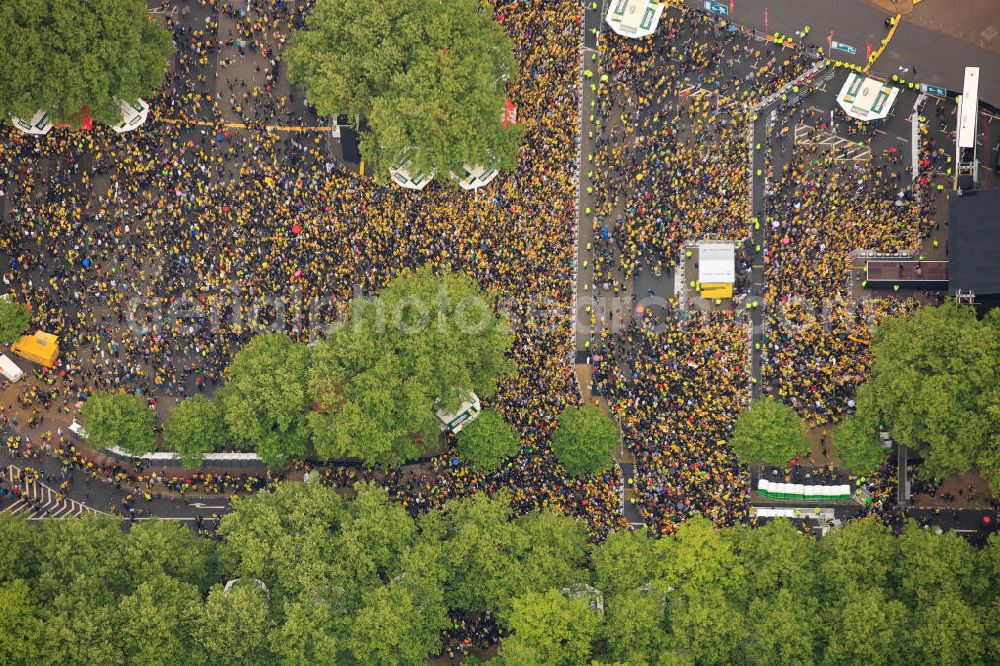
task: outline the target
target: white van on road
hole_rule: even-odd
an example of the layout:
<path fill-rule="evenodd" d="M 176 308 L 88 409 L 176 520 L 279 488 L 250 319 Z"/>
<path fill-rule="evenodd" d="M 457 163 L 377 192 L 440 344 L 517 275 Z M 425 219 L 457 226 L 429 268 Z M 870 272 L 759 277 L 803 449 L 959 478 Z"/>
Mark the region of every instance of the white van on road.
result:
<path fill-rule="evenodd" d="M 12 383 L 19 381 L 23 376 L 23 372 L 9 357 L 4 354 L 0 354 L 0 374 Z"/>

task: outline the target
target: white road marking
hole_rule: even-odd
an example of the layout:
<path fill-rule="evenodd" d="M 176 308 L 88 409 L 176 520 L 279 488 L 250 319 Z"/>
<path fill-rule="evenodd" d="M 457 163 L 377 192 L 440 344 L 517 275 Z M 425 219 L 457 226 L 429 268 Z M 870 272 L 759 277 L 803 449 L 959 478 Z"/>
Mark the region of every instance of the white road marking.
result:
<path fill-rule="evenodd" d="M 56 490 L 39 481 L 30 481 L 22 484 L 17 477 L 23 470 L 13 465 L 9 465 L 6 474 L 10 485 L 22 485 L 22 495 L 16 502 L 0 511 L 7 511 L 13 515 L 24 514 L 30 520 L 36 520 L 53 518 L 60 519 L 78 516 L 86 512 L 102 515 L 109 515 L 104 512 L 91 508 L 80 502 L 67 498 L 60 501 Z"/>

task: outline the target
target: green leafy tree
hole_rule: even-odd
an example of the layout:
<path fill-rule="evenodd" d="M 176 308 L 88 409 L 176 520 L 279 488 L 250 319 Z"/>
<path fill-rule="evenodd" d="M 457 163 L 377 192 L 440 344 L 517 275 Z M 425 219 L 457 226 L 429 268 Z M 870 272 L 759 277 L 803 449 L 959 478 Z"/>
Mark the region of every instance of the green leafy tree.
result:
<path fill-rule="evenodd" d="M 981 476 L 989 483 L 991 493 L 995 497 L 1000 496 L 1000 433 L 993 436 L 991 445 L 981 452 L 977 461 Z"/>
<path fill-rule="evenodd" d="M 987 630 L 983 620 L 991 616 L 983 616 L 970 606 L 960 597 L 953 594 L 942 594 L 916 606 L 913 621 L 913 629 L 909 636 L 913 657 L 910 663 L 932 663 L 944 666 L 957 666 L 986 663 L 986 646 Z"/>
<path fill-rule="evenodd" d="M 201 663 L 191 649 L 192 638 L 196 624 L 200 618 L 201 598 L 197 587 L 159 573 L 140 583 L 133 593 L 121 599 L 113 618 L 117 647 L 122 653 L 125 663 L 145 664 L 162 663 L 175 664 L 181 666 Z"/>
<path fill-rule="evenodd" d="M 582 522 L 548 511 L 529 514 L 514 520 L 509 507 L 503 501 L 477 495 L 447 503 L 445 551 L 449 579 L 446 586 L 448 607 L 475 612 L 488 611 L 504 619 L 510 611 L 512 599 L 526 592 L 552 586 L 559 588 L 586 580 L 585 563 L 587 538 Z"/>
<path fill-rule="evenodd" d="M 743 654 L 743 645 L 748 636 L 746 620 L 742 607 L 726 595 L 721 589 L 713 587 L 705 589 L 678 591 L 670 596 L 669 633 L 669 643 L 674 645 L 679 653 L 695 660 L 699 664 L 738 664 Z"/>
<path fill-rule="evenodd" d="M 667 648 L 667 634 L 665 630 L 666 609 L 664 597 L 658 593 L 634 589 L 605 599 L 606 614 L 600 632 L 608 657 L 629 664 L 651 664 L 657 662 L 657 657 Z"/>
<path fill-rule="evenodd" d="M 910 663 L 904 656 L 905 645 L 909 642 L 908 633 L 910 618 L 908 610 L 902 602 L 887 599 L 881 587 L 865 588 L 856 587 L 842 591 L 840 603 L 831 606 L 825 621 L 829 627 L 822 662 L 829 665 L 850 664 L 870 664 L 875 666 Z"/>
<path fill-rule="evenodd" d="M 8 512 L 0 512 L 0 582 L 6 582 L 18 579 L 34 579 L 39 575 L 47 547 L 48 531 L 39 530 L 31 523 L 18 516 L 12 515 Z"/>
<path fill-rule="evenodd" d="M 573 597 L 567 598 L 555 589 L 550 589 L 544 593 L 532 591 L 514 599 L 510 622 L 512 633 L 502 640 L 499 657 L 501 663 L 514 665 L 531 664 L 545 664 L 571 666 L 587 663 L 591 655 L 593 642 L 597 636 L 599 619 L 585 598 Z"/>
<path fill-rule="evenodd" d="M 166 449 L 181 454 L 181 461 L 187 468 L 197 468 L 203 464 L 203 454 L 214 452 L 225 443 L 227 432 L 222 410 L 216 403 L 202 395 L 198 394 L 185 399 L 172 410 L 164 428 L 164 445 Z"/>
<path fill-rule="evenodd" d="M 50 663 L 81 663 L 108 666 L 124 663 L 114 627 L 115 621 L 115 606 L 106 602 L 96 603 L 80 593 L 68 590 L 57 595 L 46 607 L 44 628 L 40 640 L 43 645 L 44 661 Z"/>
<path fill-rule="evenodd" d="M 317 483 L 282 483 L 275 492 L 233 500 L 233 512 L 223 517 L 219 532 L 225 537 L 220 554 L 223 564 L 236 577 L 247 577 L 265 580 L 275 598 L 282 600 L 297 598 L 315 589 L 326 589 L 334 586 L 333 565 L 337 558 L 336 531 L 344 517 L 343 501 L 333 490 Z"/>
<path fill-rule="evenodd" d="M 664 539 L 659 543 L 664 561 L 663 577 L 670 586 L 684 589 L 695 595 L 701 590 L 719 589 L 732 599 L 744 599 L 747 593 L 746 570 L 730 539 L 723 536 L 710 521 L 700 515 L 683 523 L 671 537 Z"/>
<path fill-rule="evenodd" d="M 894 439 L 923 455 L 922 470 L 926 475 L 939 478 L 954 473 L 966 473 L 979 459 L 988 458 L 1000 425 L 995 413 L 1000 399 L 1000 337 L 993 318 L 977 320 L 974 310 L 948 302 L 940 306 L 922 308 L 904 317 L 886 319 L 877 327 L 873 342 L 874 360 L 869 383 L 871 398 L 868 404 L 859 403 L 859 415 L 869 421 L 882 422 L 890 428 Z"/>
<path fill-rule="evenodd" d="M 472 467 L 479 470 L 494 470 L 503 460 L 516 454 L 518 450 L 518 434 L 497 410 L 483 409 L 475 421 L 463 428 L 457 435 L 459 453 L 462 459 Z"/>
<path fill-rule="evenodd" d="M 327 599 L 307 592 L 298 600 L 286 603 L 284 611 L 284 622 L 272 631 L 270 637 L 271 648 L 281 666 L 336 666 L 344 661 L 341 642 L 338 638 L 333 609 Z"/>
<path fill-rule="evenodd" d="M 563 467 L 570 475 L 577 476 L 602 472 L 610 468 L 613 462 L 613 450 L 620 440 L 620 434 L 617 425 L 599 408 L 588 405 L 576 407 L 565 407 L 559 417 L 559 424 L 552 440 L 552 450 Z"/>
<path fill-rule="evenodd" d="M 195 644 L 207 663 L 246 666 L 272 662 L 273 656 L 270 651 L 269 635 L 273 627 L 273 620 L 265 592 L 256 584 L 235 584 L 227 594 L 221 585 L 214 587 L 209 594 L 194 632 Z"/>
<path fill-rule="evenodd" d="M 750 597 L 769 597 L 782 589 L 791 589 L 797 597 L 816 596 L 814 571 L 816 571 L 819 554 L 816 541 L 803 534 L 788 519 L 775 519 L 767 522 L 764 526 L 756 528 L 733 528 L 723 532 L 723 536 L 732 540 L 735 551 L 746 570 L 751 573 L 746 578 Z"/>
<path fill-rule="evenodd" d="M 817 663 L 816 632 L 803 629 L 819 627 L 822 619 L 818 612 L 818 605 L 812 597 L 795 594 L 787 588 L 780 588 L 773 596 L 752 598 L 747 614 L 749 640 L 746 650 L 752 664 L 790 664 L 807 665 Z"/>
<path fill-rule="evenodd" d="M 761 461 L 772 464 L 784 465 L 795 456 L 808 451 L 803 421 L 792 408 L 772 398 L 766 397 L 754 402 L 740 414 L 736 421 L 730 443 L 741 463 L 748 464 Z"/>
<path fill-rule="evenodd" d="M 45 539 L 48 546 L 41 570 L 33 586 L 34 596 L 46 605 L 44 612 L 45 624 L 41 640 L 46 661 L 65 663 L 120 664 L 122 659 L 114 628 L 114 614 L 119 600 L 130 592 L 128 581 L 121 569 L 127 539 L 118 520 L 101 517 L 86 517 L 70 521 L 50 521 L 35 528 L 47 531 Z"/>
<path fill-rule="evenodd" d="M 967 599 L 979 599 L 987 588 L 988 582 L 978 569 L 978 554 L 971 544 L 956 533 L 950 531 L 940 535 L 921 528 L 915 522 L 909 521 L 898 539 L 900 566 L 895 569 L 900 596 L 916 600 L 919 605 L 931 603 L 934 599 L 944 596 Z"/>
<path fill-rule="evenodd" d="M 88 446 L 97 449 L 118 447 L 134 455 L 142 455 L 155 449 L 155 434 L 156 414 L 141 396 L 119 392 L 100 392 L 89 396 L 82 407 L 80 421 L 86 432 Z"/>
<path fill-rule="evenodd" d="M 870 407 L 872 394 L 869 385 L 861 385 L 857 394 L 858 411 L 853 415 L 847 417 L 832 433 L 832 440 L 836 457 L 857 474 L 865 474 L 874 471 L 885 461 L 887 452 L 882 446 L 882 442 L 878 435 L 879 425 L 876 414 Z"/>
<path fill-rule="evenodd" d="M 366 125 L 360 143 L 363 158 L 376 165 L 381 176 L 408 159 L 410 174 L 435 172 L 443 180 L 451 171 L 461 176 L 463 165 L 510 169 L 515 165 L 522 130 L 516 126 L 503 127 L 500 118 L 506 96 L 505 86 L 517 70 L 511 41 L 494 22 L 491 8 L 472 0 L 406 0 L 387 4 L 372 0 L 350 3 L 333 0 L 319 0 L 308 16 L 305 29 L 294 33 L 286 54 L 291 82 L 304 86 L 321 115 L 347 114 L 365 117 Z"/>
<path fill-rule="evenodd" d="M 567 515 L 547 509 L 519 516 L 515 521 L 514 541 L 509 569 L 501 584 L 510 598 L 529 590 L 539 590 L 551 586 L 561 589 L 566 586 L 586 581 L 587 532 L 583 522 Z M 503 614 L 503 605 L 498 612 Z"/>
<path fill-rule="evenodd" d="M 120 565 L 123 561 L 127 536 L 123 534 L 119 522 L 112 518 L 87 516 L 75 521 L 50 521 L 41 526 L 47 533 L 43 540 L 48 546 L 42 568 L 35 582 L 35 591 L 41 599 L 53 599 L 62 594 L 71 599 L 97 606 L 113 605 L 119 596 L 124 595 L 129 589 L 127 577 L 121 575 Z"/>
<path fill-rule="evenodd" d="M 346 515 L 341 525 L 340 534 L 341 539 L 364 553 L 364 558 L 373 575 L 392 575 L 400 571 L 404 553 L 415 544 L 417 533 L 416 524 L 400 504 L 389 500 L 383 488 L 370 483 L 360 483 L 355 486 L 356 498 L 346 506 Z"/>
<path fill-rule="evenodd" d="M 495 392 L 498 379 L 513 368 L 505 356 L 513 341 L 508 323 L 493 312 L 492 302 L 468 276 L 450 273 L 438 277 L 427 268 L 398 277 L 374 298 L 353 300 L 349 318 L 332 326 L 328 337 L 315 346 L 308 384 L 316 408 L 309 416 L 316 452 L 323 458 L 357 457 L 369 463 L 396 465 L 424 453 L 441 438 L 436 409 L 454 412 L 470 390 L 483 398 Z"/>
<path fill-rule="evenodd" d="M 405 665 L 425 662 L 441 649 L 441 632 L 449 623 L 440 587 L 431 591 L 424 587 L 412 588 L 405 579 L 386 586 L 378 587 L 365 594 L 362 607 L 353 618 L 349 635 L 346 640 L 358 663 L 377 665 Z"/>
<path fill-rule="evenodd" d="M 644 526 L 636 530 L 618 530 L 609 534 L 605 540 L 594 548 L 591 557 L 595 586 L 611 597 L 616 597 L 632 590 L 636 590 L 652 580 L 662 576 L 663 570 L 660 542 L 651 538 L 647 528 Z"/>
<path fill-rule="evenodd" d="M 510 508 L 503 502 L 488 498 L 485 494 L 476 494 L 469 497 L 450 501 L 445 507 L 444 524 L 438 531 L 448 536 L 445 551 L 451 572 L 447 586 L 449 607 L 472 611 L 495 611 L 499 606 L 509 604 L 509 600 L 494 582 L 504 577 L 510 564 L 507 555 L 513 547 L 515 529 Z M 426 525 L 436 520 L 434 513 L 423 518 L 422 524 Z"/>
<path fill-rule="evenodd" d="M 846 523 L 842 528 L 832 531 L 820 541 L 820 563 L 817 570 L 824 572 L 819 581 L 828 593 L 835 594 L 854 589 L 884 589 L 892 582 L 891 573 L 897 564 L 899 556 L 899 545 L 891 536 L 891 531 L 883 524 L 870 520 L 854 520 Z"/>
<path fill-rule="evenodd" d="M 255 338 L 236 354 L 228 370 L 228 380 L 219 393 L 225 420 L 231 434 L 239 440 L 253 447 L 257 454 L 268 463 L 279 464 L 290 458 L 303 458 L 308 454 L 309 432 L 306 415 L 310 405 L 306 384 L 310 350 L 305 345 L 294 342 L 285 334 L 263 334 Z"/>
<path fill-rule="evenodd" d="M 28 326 L 30 318 L 30 313 L 22 304 L 10 301 L 0 301 L 0 342 L 8 345 L 18 340 L 26 330 Z M 0 49 L 4 48 L 0 45 Z"/>
<path fill-rule="evenodd" d="M 219 577 L 216 548 L 214 543 L 198 537 L 191 528 L 172 520 L 149 520 L 134 524 L 123 546 L 122 571 L 119 575 L 127 580 L 131 587 L 137 588 L 139 584 L 158 575 L 166 575 L 173 579 L 196 586 L 200 592 L 207 592 L 209 588 Z"/>
<path fill-rule="evenodd" d="M 32 666 L 42 662 L 44 646 L 38 639 L 44 632 L 44 623 L 40 608 L 25 580 L 17 579 L 0 584 L 0 626 L 5 627 L 0 633 L 0 662 L 12 666 Z"/>
<path fill-rule="evenodd" d="M 80 123 L 74 116 L 86 105 L 94 121 L 109 124 L 121 123 L 122 115 L 115 98 L 131 101 L 152 94 L 160 88 L 173 47 L 171 33 L 147 16 L 145 3 L 140 0 L 45 0 L 8 0 L 0 5 L 0 118 L 12 115 L 29 121 L 38 110 L 48 110 L 54 122 Z"/>

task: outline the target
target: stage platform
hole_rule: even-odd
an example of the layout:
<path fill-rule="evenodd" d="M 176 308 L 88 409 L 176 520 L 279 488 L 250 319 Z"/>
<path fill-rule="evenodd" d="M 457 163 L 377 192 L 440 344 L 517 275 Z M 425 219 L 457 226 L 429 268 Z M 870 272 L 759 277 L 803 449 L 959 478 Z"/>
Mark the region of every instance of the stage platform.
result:
<path fill-rule="evenodd" d="M 949 278 L 949 261 L 927 261 L 909 260 L 879 259 L 866 261 L 866 279 L 869 286 L 876 287 L 897 284 L 911 288 L 925 289 L 936 288 L 943 288 L 947 285 Z"/>

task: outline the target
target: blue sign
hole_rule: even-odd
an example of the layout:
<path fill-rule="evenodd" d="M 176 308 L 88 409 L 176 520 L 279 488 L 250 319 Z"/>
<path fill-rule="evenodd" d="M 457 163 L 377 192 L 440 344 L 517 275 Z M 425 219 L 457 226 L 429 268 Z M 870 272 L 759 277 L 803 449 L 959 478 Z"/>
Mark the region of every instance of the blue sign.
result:
<path fill-rule="evenodd" d="M 837 50 L 841 50 L 853 55 L 856 54 L 856 48 L 847 44 L 841 42 L 835 41 L 831 41 L 831 48 Z"/>
<path fill-rule="evenodd" d="M 718 15 L 729 15 L 729 10 L 727 5 L 716 2 L 712 0 L 704 0 L 704 8 L 705 10 Z"/>

